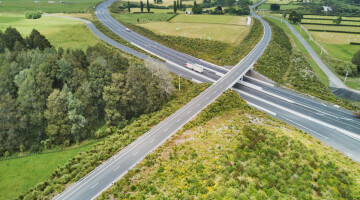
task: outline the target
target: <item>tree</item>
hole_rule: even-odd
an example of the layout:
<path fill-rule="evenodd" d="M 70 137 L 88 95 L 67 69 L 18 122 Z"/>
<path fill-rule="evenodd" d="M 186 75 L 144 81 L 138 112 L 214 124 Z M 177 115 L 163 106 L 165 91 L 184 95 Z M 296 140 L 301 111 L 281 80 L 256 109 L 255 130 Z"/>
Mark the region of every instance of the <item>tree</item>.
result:
<path fill-rule="evenodd" d="M 198 5 L 197 4 L 195 0 L 194 2 L 194 6 Z"/>
<path fill-rule="evenodd" d="M 282 16 L 284 19 L 286 18 L 287 14 L 284 12 Z"/>
<path fill-rule="evenodd" d="M 103 91 L 104 87 L 110 83 L 111 79 L 111 73 L 108 69 L 107 61 L 104 58 L 100 57 L 99 58 L 92 62 L 89 67 L 88 72 L 91 94 L 90 92 L 92 105 L 94 108 L 96 119 L 100 120 L 103 117 L 104 113 L 104 102 L 102 98 Z"/>
<path fill-rule="evenodd" d="M 342 22 L 342 18 L 340 15 L 338 18 L 333 20 L 334 23 L 339 24 Z"/>
<path fill-rule="evenodd" d="M 352 59 L 352 63 L 357 66 L 358 70 L 358 73 L 360 73 L 360 50 L 358 51 L 354 54 L 354 55 Z"/>
<path fill-rule="evenodd" d="M 18 150 L 20 145 L 26 143 L 27 139 L 27 135 L 22 133 L 24 131 L 21 127 L 21 123 L 19 123 L 21 119 L 22 115 L 21 110 L 17 101 L 11 97 L 11 95 L 7 94 L 0 97 L 0 122 L 1 120 L 0 127 L 0 146 L 3 148 L 0 151 L 0 156 L 3 152 L 2 151 L 8 150 L 13 151 Z"/>
<path fill-rule="evenodd" d="M 62 144 L 67 140 L 69 140 L 71 134 L 69 120 L 67 113 L 68 112 L 66 102 L 67 104 L 67 100 L 66 93 L 64 90 L 60 91 L 56 88 L 49 96 L 47 100 L 47 108 L 45 112 L 45 116 L 48 121 L 48 125 L 46 129 L 46 133 L 53 144 Z"/>
<path fill-rule="evenodd" d="M 201 14 L 202 13 L 202 9 L 201 5 L 197 4 L 193 6 L 192 9 L 193 14 Z"/>
<path fill-rule="evenodd" d="M 57 70 L 56 78 L 62 82 L 63 84 L 67 83 L 68 79 L 72 78 L 71 77 L 72 71 L 72 67 L 71 63 L 66 60 L 63 58 L 59 60 L 56 63 L 58 67 L 58 72 Z"/>
<path fill-rule="evenodd" d="M 143 1 L 141 0 L 140 3 L 141 12 L 143 12 L 143 6 L 144 8 L 143 4 Z"/>
<path fill-rule="evenodd" d="M 145 59 L 145 64 L 149 69 L 152 74 L 153 79 L 155 75 L 155 77 L 159 80 L 158 81 L 160 92 L 161 98 L 164 101 L 169 98 L 173 94 L 174 90 L 173 79 L 165 64 L 163 63 L 158 62 L 155 60 L 150 58 L 146 60 Z"/>
<path fill-rule="evenodd" d="M 182 0 L 180 0 L 180 9 L 184 8 L 183 7 L 182 2 Z"/>
<path fill-rule="evenodd" d="M 4 34 L 0 29 L 0 53 L 4 53 L 5 51 L 6 45 L 5 47 L 4 38 Z"/>
<path fill-rule="evenodd" d="M 23 38 L 19 32 L 14 28 L 8 27 L 5 31 L 5 32 L 3 36 L 4 43 L 6 48 L 7 48 L 11 51 L 13 50 L 17 41 L 21 43 L 19 44 L 25 45 L 25 42 Z"/>
<path fill-rule="evenodd" d="M 295 11 L 292 11 L 289 16 L 289 20 L 294 23 L 301 22 L 302 17 L 303 16 Z"/>
<path fill-rule="evenodd" d="M 149 0 L 147 0 L 147 11 L 150 12 L 150 9 Z"/>
<path fill-rule="evenodd" d="M 127 3 L 128 13 L 130 13 L 131 5 L 130 7 L 130 2 L 128 1 Z"/>
<path fill-rule="evenodd" d="M 275 11 L 279 11 L 280 9 L 280 5 L 278 4 L 271 4 L 270 6 L 270 10 Z"/>
<path fill-rule="evenodd" d="M 177 0 L 177 9 L 181 9 L 180 8 L 179 0 Z"/>
<path fill-rule="evenodd" d="M 113 73 L 112 76 L 110 85 L 104 87 L 103 98 L 105 102 L 105 106 L 106 118 L 107 124 L 111 126 L 117 126 L 123 122 L 125 120 L 127 112 L 129 111 L 129 107 L 130 97 L 128 85 L 127 85 L 125 76 L 123 74 L 119 73 Z"/>
<path fill-rule="evenodd" d="M 174 1 L 174 5 L 173 8 L 174 6 L 173 10 L 174 8 L 174 13 L 177 13 L 177 8 L 176 1 Z"/>
<path fill-rule="evenodd" d="M 70 129 L 72 138 L 71 139 L 76 142 L 78 142 L 86 137 L 85 126 L 86 128 L 87 121 L 83 115 L 84 106 L 80 100 L 74 96 L 69 88 L 65 84 L 64 89 L 66 91 L 67 97 L 66 102 L 68 113 L 67 113 L 69 121 L 69 123 L 71 127 Z"/>

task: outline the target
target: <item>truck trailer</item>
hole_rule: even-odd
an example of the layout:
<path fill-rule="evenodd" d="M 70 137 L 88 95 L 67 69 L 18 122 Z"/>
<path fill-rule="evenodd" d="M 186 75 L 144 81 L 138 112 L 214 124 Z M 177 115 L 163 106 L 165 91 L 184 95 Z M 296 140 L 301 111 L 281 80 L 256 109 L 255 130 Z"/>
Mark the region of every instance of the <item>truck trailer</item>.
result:
<path fill-rule="evenodd" d="M 193 70 L 199 73 L 203 73 L 203 66 L 199 65 L 200 64 L 186 63 L 185 67 Z"/>

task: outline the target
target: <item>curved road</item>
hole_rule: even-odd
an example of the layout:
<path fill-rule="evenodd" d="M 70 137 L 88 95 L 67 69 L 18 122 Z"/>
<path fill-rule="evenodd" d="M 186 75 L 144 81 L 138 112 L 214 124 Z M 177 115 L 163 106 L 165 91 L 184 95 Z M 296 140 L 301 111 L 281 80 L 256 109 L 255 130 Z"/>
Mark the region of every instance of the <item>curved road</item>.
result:
<path fill-rule="evenodd" d="M 155 149 L 180 129 L 185 124 L 198 114 L 203 109 L 212 102 L 226 90 L 234 85 L 238 81 L 238 77 L 242 77 L 252 66 L 255 61 L 262 55 L 271 38 L 271 30 L 268 24 L 252 13 L 253 15 L 261 20 L 264 26 L 264 36 L 251 52 L 233 68 L 229 71 L 203 92 L 177 111 L 132 143 L 105 162 L 96 168 L 90 173 L 57 196 L 53 199 L 72 199 L 76 200 L 85 199 L 93 199 L 95 198 L 119 179 L 131 169 L 139 162 L 144 159 L 146 155 Z M 198 63 L 205 65 L 214 73 L 224 70 L 219 67 L 206 63 L 182 53 L 170 49 L 157 44 L 135 33 L 128 34 L 120 24 L 118 29 L 114 25 L 108 24 L 111 28 L 119 33 L 126 35 L 127 38 L 141 38 L 136 45 L 149 49 L 162 56 L 171 56 L 172 61 L 185 63 L 189 60 L 193 60 Z M 102 17 L 98 13 L 102 13 L 106 16 L 108 5 L 117 0 L 109 0 L 99 5 L 96 9 L 96 15 Z M 112 18 L 101 18 L 102 22 L 110 22 L 118 23 Z"/>

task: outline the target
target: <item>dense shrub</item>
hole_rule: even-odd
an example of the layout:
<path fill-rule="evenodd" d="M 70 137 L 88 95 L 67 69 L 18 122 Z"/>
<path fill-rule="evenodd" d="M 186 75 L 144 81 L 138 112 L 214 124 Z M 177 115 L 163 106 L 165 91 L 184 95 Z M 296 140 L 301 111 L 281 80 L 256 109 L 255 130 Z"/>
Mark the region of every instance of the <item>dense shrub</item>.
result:
<path fill-rule="evenodd" d="M 29 11 L 25 12 L 25 17 L 28 19 L 36 19 L 41 18 L 42 14 L 42 11 L 36 10 L 38 11 Z"/>

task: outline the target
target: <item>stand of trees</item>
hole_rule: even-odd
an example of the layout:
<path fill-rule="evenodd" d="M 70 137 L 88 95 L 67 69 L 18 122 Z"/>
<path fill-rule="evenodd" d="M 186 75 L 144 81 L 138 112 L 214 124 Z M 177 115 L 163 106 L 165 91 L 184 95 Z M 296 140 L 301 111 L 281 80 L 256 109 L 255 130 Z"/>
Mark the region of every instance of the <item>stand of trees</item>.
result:
<path fill-rule="evenodd" d="M 0 33 L 0 46 L 4 46 L 0 55 L 0 156 L 7 152 L 15 152 L 21 149 L 35 152 L 44 148 L 50 148 L 55 145 L 68 145 L 93 136 L 93 128 L 99 125 L 105 120 L 108 125 L 120 127 L 127 123 L 127 119 L 155 111 L 172 96 L 173 88 L 172 78 L 165 66 L 149 60 L 146 65 L 140 64 L 130 64 L 129 60 L 118 52 L 101 45 L 90 47 L 85 52 L 81 50 L 69 50 L 50 48 L 52 46 L 45 37 L 35 30 L 24 40 L 15 28 L 8 28 L 4 33 Z"/>

